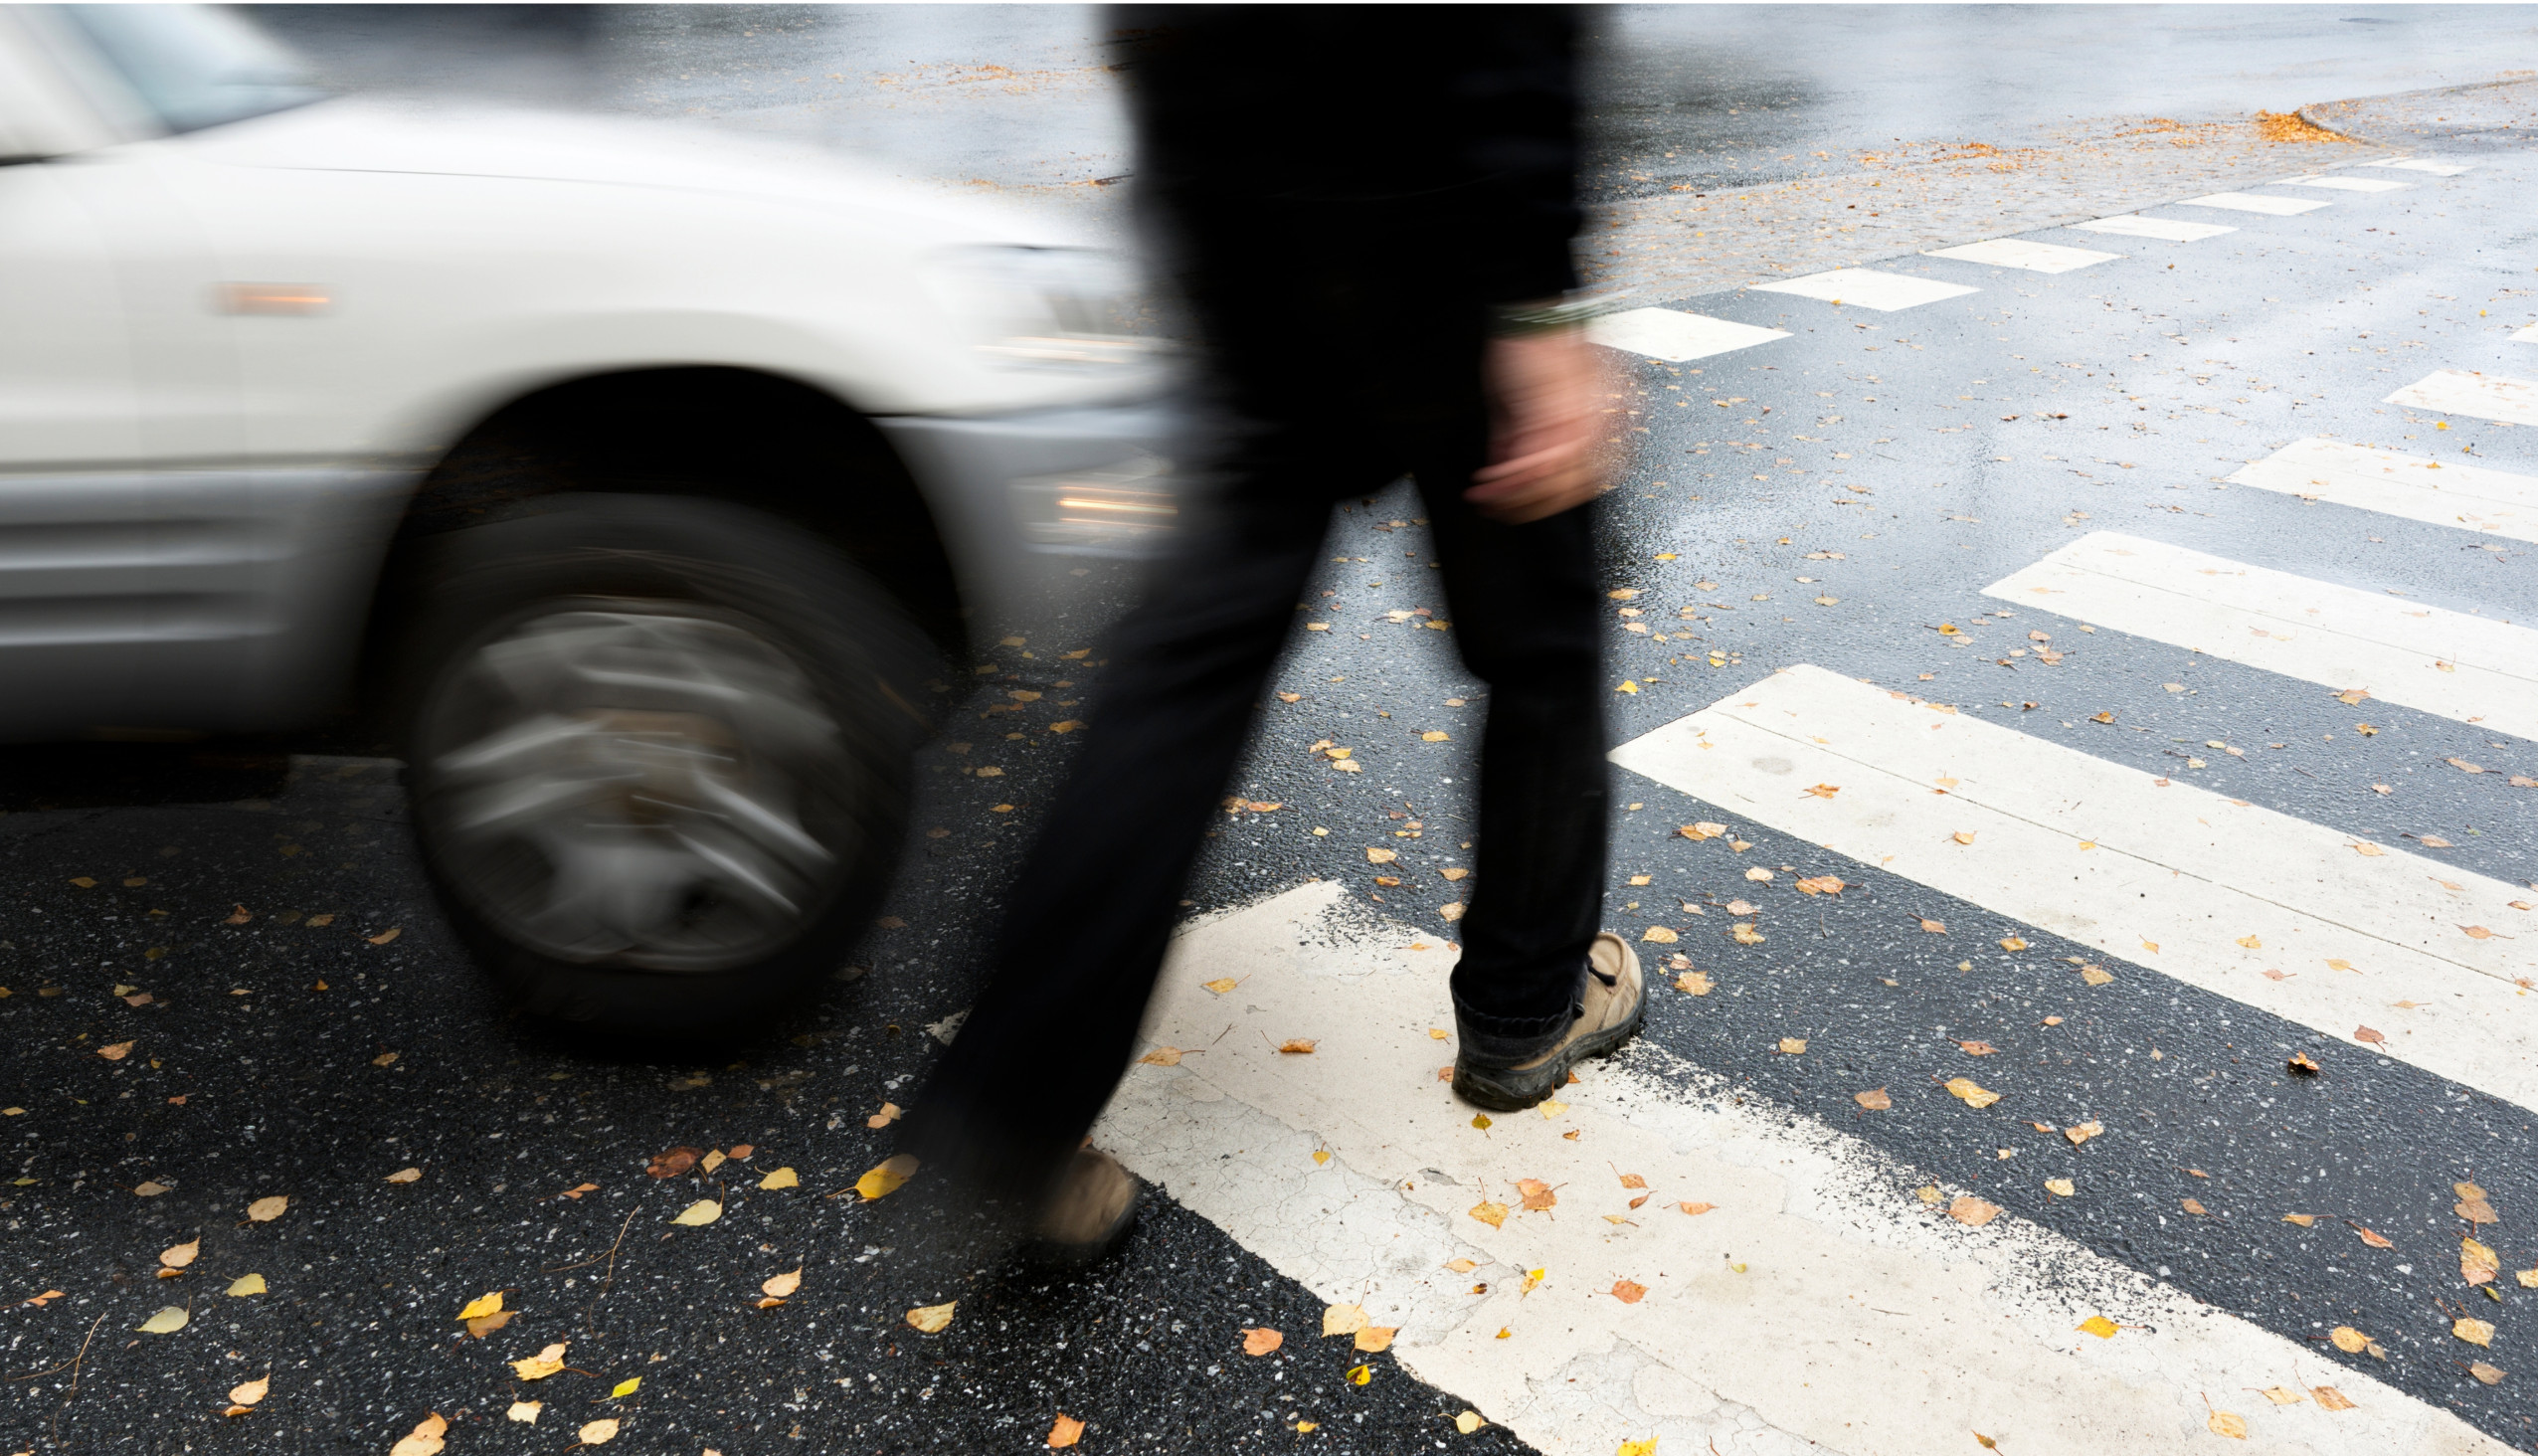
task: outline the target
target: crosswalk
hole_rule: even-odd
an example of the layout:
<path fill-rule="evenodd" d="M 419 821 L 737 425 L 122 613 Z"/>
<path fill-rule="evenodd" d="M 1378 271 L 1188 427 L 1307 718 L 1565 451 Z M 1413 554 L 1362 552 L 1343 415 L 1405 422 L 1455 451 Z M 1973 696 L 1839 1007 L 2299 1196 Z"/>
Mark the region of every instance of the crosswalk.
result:
<path fill-rule="evenodd" d="M 2527 542 L 2538 542 L 2538 477 L 2473 463 L 2440 460 L 2335 441 L 2305 438 L 2227 476 L 2228 481 L 2441 526 L 2450 526 Z"/>
<path fill-rule="evenodd" d="M 2538 425 L 2538 382 L 2457 369 L 2442 369 L 2389 395 L 2383 402 L 2515 425 Z"/>

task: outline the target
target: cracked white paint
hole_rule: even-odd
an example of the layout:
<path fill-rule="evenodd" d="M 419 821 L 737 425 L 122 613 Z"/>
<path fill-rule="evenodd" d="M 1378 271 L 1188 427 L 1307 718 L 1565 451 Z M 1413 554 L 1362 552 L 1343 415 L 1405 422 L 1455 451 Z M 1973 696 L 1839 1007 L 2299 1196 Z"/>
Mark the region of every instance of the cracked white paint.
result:
<path fill-rule="evenodd" d="M 1136 1065 L 1095 1136 L 1140 1173 L 1332 1303 L 1362 1303 L 1377 1323 L 1401 1327 L 1393 1351 L 1411 1374 L 1462 1397 L 1550 1456 L 1607 1456 L 1622 1440 L 1661 1436 L 1663 1451 L 1748 1456 L 1971 1449 L 1975 1431 L 2024 1456 L 2211 1448 L 2204 1395 L 2250 1422 L 2249 1453 L 2499 1456 L 2505 1449 L 2443 1412 L 2010 1215 L 1969 1230 L 1924 1207 L 1911 1191 L 1927 1180 L 1858 1140 L 1754 1099 L 1644 1043 L 1568 1089 L 1566 1112 L 1496 1115 L 1485 1131 L 1435 1074 L 1449 1059 L 1448 948 L 1360 914 L 1337 884 L 1312 884 L 1187 929 L 1178 939 L 1150 1019 L 1150 1041 L 1190 1049 L 1178 1066 Z M 1515 1206 L 1520 1177 L 1555 1184 L 1557 1206 L 1489 1226 L 1468 1214 L 1484 1197 Z M 2337 1385 L 2359 1409 L 2268 1405 L 2252 1387 Z M 2106 1342 L 2073 1328 L 2095 1313 L 2128 1327 Z M 1635 1211 L 1618 1173 L 1644 1177 L 1650 1199 Z M 1628 1306 L 1609 1293 L 1625 1277 L 1650 1291 Z M 1313 1054 L 1280 1054 L 1277 1043 L 1310 1037 Z M 1222 976 L 1240 984 L 1220 997 L 1199 984 Z M 1699 1217 L 1677 1211 L 1681 1199 L 1718 1205 Z"/>

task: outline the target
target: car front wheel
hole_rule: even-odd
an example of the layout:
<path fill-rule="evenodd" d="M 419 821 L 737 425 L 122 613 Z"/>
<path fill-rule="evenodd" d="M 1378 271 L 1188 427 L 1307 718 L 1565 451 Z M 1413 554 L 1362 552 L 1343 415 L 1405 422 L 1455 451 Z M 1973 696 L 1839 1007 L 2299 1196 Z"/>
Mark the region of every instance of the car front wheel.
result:
<path fill-rule="evenodd" d="M 653 1038 L 736 1032 L 764 1020 L 845 954 L 885 888 L 905 828 L 912 748 L 925 729 L 910 688 L 932 656 L 922 633 L 893 599 L 839 554 L 770 515 L 701 498 L 589 494 L 554 497 L 534 514 L 449 533 L 421 542 L 403 667 L 410 677 L 405 742 L 415 826 L 433 882 L 454 926 L 506 989 L 530 1011 L 606 1033 Z"/>

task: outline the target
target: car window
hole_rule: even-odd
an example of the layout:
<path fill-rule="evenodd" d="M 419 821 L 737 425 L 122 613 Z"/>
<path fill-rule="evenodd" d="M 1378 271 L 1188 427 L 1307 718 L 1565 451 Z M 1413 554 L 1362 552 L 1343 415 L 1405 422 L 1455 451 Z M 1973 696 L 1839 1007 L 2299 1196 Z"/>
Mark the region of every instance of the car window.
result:
<path fill-rule="evenodd" d="M 285 49 L 231 12 L 208 6 L 143 4 L 64 6 L 61 11 L 138 98 L 172 133 L 191 131 L 309 103 L 327 94 Z"/>

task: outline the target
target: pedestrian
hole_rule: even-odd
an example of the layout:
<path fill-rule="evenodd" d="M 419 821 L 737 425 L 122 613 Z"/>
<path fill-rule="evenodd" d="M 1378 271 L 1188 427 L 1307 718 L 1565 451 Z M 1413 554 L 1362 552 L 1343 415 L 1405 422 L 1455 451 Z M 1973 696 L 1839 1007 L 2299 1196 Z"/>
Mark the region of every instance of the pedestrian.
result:
<path fill-rule="evenodd" d="M 1156 253 L 1187 302 L 1225 425 L 1219 493 L 1179 536 L 1142 603 L 1116 630 L 1086 744 L 1011 893 L 986 990 L 916 1102 L 902 1145 L 929 1174 L 1028 1209 L 1036 1251 L 1053 1261 L 1090 1262 L 1114 1248 L 1134 1219 L 1139 1183 L 1084 1138 L 1128 1065 L 1195 855 L 1318 561 L 1335 504 L 1411 475 L 1423 495 L 1463 662 L 1490 687 L 1480 768 L 1477 875 L 1452 988 L 1459 1036 L 1454 1089 L 1485 1108 L 1520 1109 L 1548 1097 L 1579 1059 L 1608 1052 L 1635 1032 L 1644 1013 L 1640 967 L 1625 940 L 1599 932 L 1608 803 L 1593 530 L 1600 401 L 1574 289 L 1577 11 L 1536 7 L 1172 8 L 1118 10 L 1139 143 L 1136 184 Z"/>

